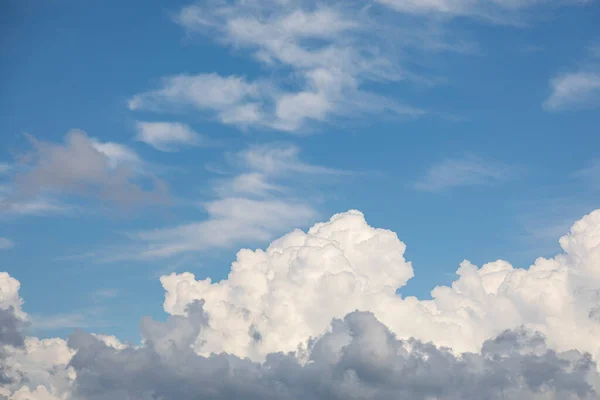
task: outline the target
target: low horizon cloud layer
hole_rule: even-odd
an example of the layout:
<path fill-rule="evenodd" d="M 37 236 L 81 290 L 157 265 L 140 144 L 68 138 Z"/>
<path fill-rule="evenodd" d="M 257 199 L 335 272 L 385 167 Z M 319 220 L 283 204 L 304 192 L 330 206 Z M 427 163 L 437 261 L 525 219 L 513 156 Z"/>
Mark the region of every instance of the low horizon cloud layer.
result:
<path fill-rule="evenodd" d="M 23 333 L 29 318 L 22 308 L 18 280 L 0 272 L 1 397 L 17 400 L 244 399 L 515 399 L 597 399 L 600 391 L 598 338 L 600 334 L 600 208 L 578 220 L 560 241 L 563 252 L 550 259 L 538 258 L 529 269 L 516 269 L 502 259 L 477 267 L 465 260 L 457 271 L 458 279 L 449 286 L 435 287 L 430 301 L 396 294 L 414 274 L 412 264 L 404 259 L 405 246 L 392 231 L 370 227 L 359 210 L 338 214 L 304 232 L 296 230 L 272 242 L 266 250 L 240 250 L 228 278 L 220 282 L 197 281 L 192 273 L 172 274 L 160 278 L 165 291 L 164 310 L 170 315 L 166 323 L 144 318 L 140 323 L 141 344 L 122 344 L 116 337 L 75 331 L 67 340 L 30 338 Z"/>

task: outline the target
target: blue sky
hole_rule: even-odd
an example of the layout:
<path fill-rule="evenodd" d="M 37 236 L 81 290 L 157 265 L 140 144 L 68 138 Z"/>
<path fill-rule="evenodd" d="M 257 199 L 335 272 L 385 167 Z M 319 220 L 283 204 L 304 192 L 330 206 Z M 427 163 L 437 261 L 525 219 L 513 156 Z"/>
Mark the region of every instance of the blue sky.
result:
<path fill-rule="evenodd" d="M 341 211 L 360 209 L 371 226 L 393 230 L 407 246 L 406 258 L 413 263 L 416 275 L 400 293 L 426 298 L 433 287 L 452 282 L 457 265 L 465 258 L 478 265 L 501 258 L 525 268 L 539 256 L 551 256 L 559 251 L 558 240 L 575 220 L 597 207 L 600 188 L 600 26 L 600 5 L 596 2 L 505 1 L 472 3 L 390 1 L 335 4 L 327 2 L 250 9 L 225 3 L 78 1 L 57 0 L 40 3 L 28 0 L 3 2 L 1 18 L 0 175 L 3 203 L 0 213 L 0 267 L 21 282 L 27 310 L 39 335 L 64 335 L 79 326 L 137 341 L 137 320 L 145 314 L 159 318 L 164 293 L 157 278 L 166 273 L 192 271 L 199 278 L 225 279 L 238 249 L 266 247 L 273 239 L 295 228 L 305 229 Z"/>

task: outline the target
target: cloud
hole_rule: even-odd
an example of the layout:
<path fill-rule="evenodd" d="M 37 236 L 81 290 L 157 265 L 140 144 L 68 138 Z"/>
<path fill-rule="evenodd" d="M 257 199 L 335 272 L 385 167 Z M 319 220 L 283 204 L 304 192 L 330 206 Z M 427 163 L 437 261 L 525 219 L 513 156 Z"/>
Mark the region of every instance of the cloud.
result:
<path fill-rule="evenodd" d="M 165 184 L 157 178 L 144 172 L 140 158 L 133 151 L 122 145 L 110 142 L 104 143 L 91 139 L 83 131 L 71 131 L 66 136 L 64 144 L 59 144 L 39 141 L 29 135 L 34 151 L 24 158 L 25 162 L 21 172 L 16 174 L 14 200 L 8 201 L 8 209 L 15 212 L 23 211 L 23 204 L 35 204 L 46 196 L 75 195 L 127 205 L 146 203 L 165 202 L 167 191 Z M 153 187 L 148 191 L 141 185 L 149 181 Z M 34 207 L 30 211 L 40 211 L 45 207 Z"/>
<path fill-rule="evenodd" d="M 24 345 L 24 333 L 25 321 L 17 316 L 13 307 L 12 306 L 6 309 L 0 309 L 0 348 L 5 345 L 17 347 L 20 347 Z"/>
<path fill-rule="evenodd" d="M 129 109 L 179 113 L 183 111 L 201 110 L 224 124 L 234 125 L 242 128 L 255 127 L 297 133 L 311 132 L 315 127 L 365 115 L 418 117 L 431 112 L 418 106 L 404 104 L 403 100 L 379 93 L 373 84 L 392 84 L 404 81 L 416 83 L 440 81 L 439 77 L 430 76 L 405 61 L 407 53 L 414 61 L 421 54 L 437 52 L 470 50 L 473 46 L 449 31 L 448 19 L 459 16 L 466 16 L 497 23 L 521 24 L 542 9 L 583 2 L 578 1 L 502 0 L 485 1 L 467 0 L 380 0 L 366 5 L 362 2 L 319 1 L 315 2 L 266 0 L 223 1 L 215 0 L 183 7 L 173 18 L 188 34 L 209 36 L 221 45 L 235 50 L 238 57 L 248 56 L 262 67 L 253 77 L 234 75 L 224 76 L 213 73 L 183 74 L 164 77 L 158 88 L 135 95 L 129 101 Z"/>
<path fill-rule="evenodd" d="M 299 158 L 300 149 L 294 145 L 279 143 L 270 143 L 251 147 L 238 153 L 236 157 L 238 162 L 253 170 L 270 175 L 279 175 L 292 173 L 315 174 L 342 174 L 345 172 L 325 167 L 313 165 L 302 162 Z"/>
<path fill-rule="evenodd" d="M 20 282 L 11 276 L 6 272 L 0 272 L 0 309 L 6 310 L 12 308 L 15 315 L 22 319 L 26 318 L 26 314 L 21 310 L 22 300 L 19 296 Z"/>
<path fill-rule="evenodd" d="M 58 338 L 40 339 L 33 337 L 26 337 L 22 347 L 6 347 L 6 357 L 2 362 L 8 373 L 11 382 L 0 386 L 0 396 L 4 395 L 13 400 L 67 400 L 72 392 L 72 384 L 75 377 L 75 371 L 68 365 L 74 354 L 73 350 L 69 348 L 66 341 Z"/>
<path fill-rule="evenodd" d="M 600 280 L 596 266 L 600 255 L 600 209 L 576 223 L 559 242 L 565 252 L 551 259 L 539 258 L 529 269 L 519 269 L 502 260 L 488 263 L 479 268 L 465 260 L 457 271 L 458 279 L 449 287 L 441 286 L 432 290 L 432 300 L 419 300 L 413 297 L 402 298 L 395 293 L 413 274 L 412 265 L 404 259 L 405 246 L 393 232 L 369 227 L 362 214 L 356 211 L 334 216 L 329 222 L 317 224 L 307 232 L 295 231 L 275 241 L 265 250 L 240 250 L 227 279 L 216 283 L 206 280 L 197 281 L 191 273 L 173 274 L 160 278 L 166 293 L 164 310 L 173 315 L 184 315 L 186 306 L 196 300 L 204 300 L 204 309 L 210 316 L 209 326 L 201 332 L 195 344 L 195 350 L 202 355 L 225 352 L 258 360 L 275 351 L 294 351 L 309 337 L 316 337 L 324 331 L 332 318 L 340 318 L 354 310 L 369 310 L 399 337 L 405 339 L 412 337 L 451 348 L 456 352 L 477 351 L 483 342 L 506 330 L 522 326 L 544 333 L 551 348 L 560 351 L 575 349 L 600 357 L 596 344 L 600 329 L 600 321 L 591 317 L 600 306 L 597 290 Z"/>
<path fill-rule="evenodd" d="M 128 235 L 132 242 L 132 248 L 110 257 L 111 259 L 132 258 L 144 259 L 169 257 L 190 252 L 196 252 L 212 248 L 225 248 L 247 242 L 265 242 L 288 229 L 314 221 L 318 213 L 307 199 L 307 191 L 299 197 L 287 183 L 299 175 L 310 176 L 313 181 L 316 176 L 345 174 L 347 172 L 315 165 L 302 161 L 299 156 L 300 151 L 298 147 L 282 143 L 273 143 L 256 146 L 228 155 L 227 160 L 235 172 L 213 183 L 215 198 L 195 203 L 207 214 L 205 219 L 180 225 L 132 233 Z"/>
<path fill-rule="evenodd" d="M 16 348 L 24 347 L 24 331 L 25 321 L 16 316 L 14 311 L 14 306 L 7 309 L 0 309 L 0 385 L 4 386 L 14 381 L 10 375 L 10 371 L 6 365 L 6 347 L 10 346 Z"/>
<path fill-rule="evenodd" d="M 62 313 L 64 314 L 44 315 L 37 315 L 31 316 L 31 323 L 34 330 L 41 331 L 50 331 L 67 328 L 87 328 L 97 326 L 97 323 L 89 321 L 86 315 L 82 313 Z"/>
<path fill-rule="evenodd" d="M 588 166 L 575 172 L 575 177 L 584 181 L 588 186 L 588 187 L 596 189 L 600 188 L 600 160 L 596 160 L 592 162 Z"/>
<path fill-rule="evenodd" d="M 524 22 L 522 15 L 524 12 L 526 17 L 530 17 L 529 12 L 534 9 L 538 11 L 541 6 L 550 7 L 556 7 L 570 5 L 584 4 L 589 1 L 583 0 L 494 0 L 489 1 L 467 0 L 376 0 L 381 4 L 385 5 L 399 12 L 421 15 L 427 15 L 436 14 L 445 16 L 449 18 L 458 17 L 473 17 L 497 23 L 506 23 L 511 24 Z"/>
<path fill-rule="evenodd" d="M 157 258 L 168 257 L 180 253 L 201 251 L 210 248 L 219 248 L 230 247 L 244 241 L 265 241 L 272 238 L 273 233 L 300 224 L 315 217 L 316 213 L 309 205 L 293 200 L 257 200 L 239 197 L 229 197 L 207 202 L 201 205 L 208 215 L 207 220 L 165 228 L 139 232 L 131 235 L 132 240 L 145 243 L 145 249 L 138 252 L 138 257 L 145 258 Z"/>
<path fill-rule="evenodd" d="M 600 335 L 600 274 L 597 266 L 600 255 L 600 209 L 581 218 L 559 242 L 564 252 L 551 259 L 539 258 L 527 269 L 519 269 L 500 259 L 478 268 L 465 260 L 460 266 L 455 283 L 433 289 L 431 301 L 402 296 L 396 293 L 413 275 L 413 267 L 404 257 L 405 246 L 392 231 L 370 227 L 359 211 L 342 212 L 304 232 L 296 230 L 276 240 L 265 250 L 240 250 L 227 279 L 214 283 L 209 279 L 197 281 L 191 273 L 165 275 L 160 280 L 166 292 L 164 308 L 171 316 L 163 323 L 144 318 L 140 325 L 142 344 L 125 345 L 113 337 L 77 331 L 65 340 L 25 338 L 23 347 L 5 346 L 5 356 L 1 361 L 9 384 L 2 387 L 0 394 L 9 398 L 36 391 L 51 399 L 80 400 L 178 398 L 312 399 L 387 398 L 434 399 L 597 399 L 600 389 L 597 339 Z M 5 274 L 0 274 L 0 308 L 20 307 L 19 282 Z"/>
<path fill-rule="evenodd" d="M 7 364 L 7 359 L 9 355 L 6 348 L 14 348 L 18 349 L 24 346 L 25 335 L 24 331 L 27 323 L 26 315 L 21 309 L 22 300 L 19 296 L 20 282 L 13 278 L 5 272 L 0 272 L 0 388 L 13 382 L 10 368 Z"/>
<path fill-rule="evenodd" d="M 223 77 L 217 74 L 206 74 L 188 75 L 184 74 L 163 78 L 159 89 L 136 95 L 129 101 L 129 110 L 148 110 L 160 112 L 176 111 L 182 108 L 187 109 L 215 112 L 221 122 L 239 125 L 251 124 L 261 119 L 258 108 L 258 103 L 253 103 L 253 99 L 259 98 L 259 85 L 255 83 L 248 83 L 244 78 L 235 76 Z"/>
<path fill-rule="evenodd" d="M 547 110 L 552 111 L 556 111 L 574 108 L 594 108 L 600 106 L 600 73 L 590 72 L 572 72 L 555 77 L 550 82 L 552 92 L 549 98 L 543 103 L 543 107 Z"/>
<path fill-rule="evenodd" d="M 29 200 L 15 200 L 13 198 L 0 197 L 0 218 L 5 217 L 34 216 L 67 215 L 75 211 L 76 207 L 62 203 L 54 199 L 48 199 L 40 198 Z"/>
<path fill-rule="evenodd" d="M 334 117 L 354 117 L 365 113 L 419 116 L 426 112 L 416 107 L 407 106 L 365 90 L 363 84 L 369 82 L 399 81 L 405 77 L 403 71 L 390 60 L 395 57 L 389 50 L 405 45 L 397 40 L 393 46 L 385 41 L 385 36 L 367 16 L 365 9 L 354 4 L 335 5 L 321 4 L 309 7 L 298 2 L 259 1 L 243 1 L 225 2 L 213 1 L 203 5 L 192 5 L 185 7 L 177 14 L 175 21 L 192 34 L 207 34 L 213 36 L 222 44 L 248 53 L 271 73 L 255 79 L 233 75 L 226 76 L 210 73 L 177 75 L 163 78 L 160 88 L 133 96 L 129 103 L 129 109 L 168 112 L 178 112 L 194 109 L 213 113 L 220 122 L 242 127 L 255 126 L 290 132 L 307 132 L 312 124 L 328 122 Z M 370 40 L 372 35 L 378 35 L 377 40 Z"/>
<path fill-rule="evenodd" d="M 419 190 L 438 192 L 450 189 L 455 187 L 481 185 L 490 185 L 500 183 L 509 180 L 513 175 L 514 169 L 506 165 L 481 159 L 476 157 L 469 157 L 462 159 L 447 159 L 429 168 L 426 174 L 421 181 L 416 183 L 414 187 Z"/>
<path fill-rule="evenodd" d="M 258 172 L 250 172 L 237 175 L 231 179 L 227 179 L 220 182 L 216 185 L 215 189 L 221 196 L 225 197 L 237 194 L 259 196 L 263 197 L 268 196 L 272 193 L 281 193 L 285 191 L 285 188 L 269 182 L 267 176 Z"/>
<path fill-rule="evenodd" d="M 147 122 L 137 121 L 136 126 L 138 133 L 136 139 L 146 143 L 160 151 L 169 152 L 176 151 L 182 146 L 195 146 L 207 141 L 189 126 L 185 124 L 173 122 Z"/>
<path fill-rule="evenodd" d="M 165 323 L 143 320 L 141 328 L 145 343 L 144 347 L 116 349 L 83 332 L 75 332 L 67 342 L 76 352 L 70 363 L 75 371 L 74 398 L 83 400 L 167 398 L 188 399 L 352 399 L 367 398 L 390 399 L 402 398 L 421 399 L 472 399 L 509 397 L 515 399 L 554 398 L 593 399 L 597 394 L 591 384 L 599 378 L 594 363 L 585 355 L 578 352 L 556 353 L 546 348 L 543 336 L 520 331 L 506 331 L 495 339 L 484 343 L 481 354 L 464 354 L 459 357 L 446 350 L 416 340 L 404 341 L 398 339 L 370 313 L 358 312 L 350 313 L 342 320 L 334 320 L 330 332 L 314 340 L 307 352 L 308 363 L 302 364 L 294 354 L 271 354 L 262 365 L 225 354 L 198 357 L 189 347 L 193 339 L 204 327 L 209 317 L 203 312 L 200 303 L 191 306 L 187 317 L 172 317 Z"/>
<path fill-rule="evenodd" d="M 0 237 L 0 250 L 6 250 L 11 248 L 15 246 L 15 243 L 11 240 L 7 238 L 3 237 Z"/>

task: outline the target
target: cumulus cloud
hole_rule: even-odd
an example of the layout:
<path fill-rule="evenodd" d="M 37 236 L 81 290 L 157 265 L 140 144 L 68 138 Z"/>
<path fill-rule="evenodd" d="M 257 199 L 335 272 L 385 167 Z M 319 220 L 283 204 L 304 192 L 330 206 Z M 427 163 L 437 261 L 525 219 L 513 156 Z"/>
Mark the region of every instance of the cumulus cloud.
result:
<path fill-rule="evenodd" d="M 24 330 L 26 323 L 26 314 L 22 312 L 21 307 L 22 301 L 19 296 L 18 292 L 20 287 L 20 283 L 5 272 L 0 272 L 0 387 L 10 384 L 13 380 L 11 374 L 11 370 L 6 361 L 7 357 L 7 348 L 20 348 L 24 346 Z"/>
<path fill-rule="evenodd" d="M 5 200 L 9 212 L 21 212 L 34 213 L 48 210 L 57 207 L 43 200 L 45 196 L 76 195 L 129 205 L 147 202 L 160 202 L 165 200 L 167 194 L 164 182 L 145 172 L 141 161 L 135 152 L 123 145 L 110 142 L 100 142 L 87 136 L 84 132 L 73 130 L 66 135 L 64 144 L 39 141 L 29 135 L 34 151 L 22 158 L 25 163 L 15 177 L 15 191 L 12 195 L 13 199 Z M 149 181 L 152 185 L 152 189 L 148 190 L 144 187 Z"/>
<path fill-rule="evenodd" d="M 2 361 L 7 371 L 11 382 L 0 387 L 0 396 L 4 395 L 13 400 L 72 400 L 72 383 L 75 377 L 75 371 L 68 365 L 74 354 L 73 350 L 69 348 L 65 340 L 56 338 L 46 339 L 40 339 L 33 337 L 26 337 L 23 347 L 6 347 L 6 357 Z"/>
<path fill-rule="evenodd" d="M 241 250 L 228 278 L 218 283 L 197 280 L 189 273 L 168 275 L 160 278 L 166 292 L 164 308 L 171 315 L 165 323 L 143 318 L 140 328 L 143 340 L 140 345 L 123 344 L 115 337 L 77 332 L 65 340 L 26 338 L 21 346 L 7 345 L 1 362 L 7 383 L 0 393 L 9 398 L 28 398 L 74 400 L 190 398 L 323 399 L 373 398 L 448 399 L 597 399 L 600 391 L 598 338 L 600 334 L 600 270 L 600 209 L 579 220 L 559 242 L 564 252 L 551 259 L 540 258 L 528 269 L 515 268 L 501 259 L 478 268 L 465 260 L 457 271 L 459 277 L 451 286 L 434 288 L 431 301 L 401 296 L 396 293 L 413 275 L 413 267 L 404 257 L 405 246 L 392 231 L 370 227 L 358 210 L 336 215 L 330 221 L 317 224 L 306 232 L 294 231 L 273 242 L 266 250 Z M 6 274 L 1 274 L 2 309 L 20 310 L 19 283 Z"/>
<path fill-rule="evenodd" d="M 21 306 L 23 302 L 19 296 L 20 282 L 12 277 L 7 272 L 0 272 L 0 309 L 7 309 L 12 308 L 14 313 L 20 318 L 25 318 L 26 314 L 22 312 Z"/>
<path fill-rule="evenodd" d="M 550 96 L 543 104 L 544 108 L 551 111 L 556 111 L 573 108 L 594 108 L 600 106 L 600 73 L 590 72 L 572 72 L 555 77 L 550 82 L 552 92 Z"/>
<path fill-rule="evenodd" d="M 4 397 L 13 400 L 70 400 L 70 389 L 74 371 L 67 366 L 74 353 L 67 345 L 66 341 L 58 338 L 46 339 L 39 339 L 35 337 L 27 337 L 25 329 L 29 322 L 29 317 L 21 308 L 23 301 L 19 296 L 20 282 L 5 272 L 0 272 L 0 398 Z"/>
<path fill-rule="evenodd" d="M 403 298 L 395 293 L 413 274 L 412 266 L 403 257 L 405 247 L 393 232 L 369 227 L 361 213 L 354 211 L 334 216 L 329 222 L 316 225 L 307 232 L 295 231 L 273 242 L 266 250 L 241 250 L 227 280 L 215 284 L 208 280 L 197 281 L 191 273 L 173 274 L 160 278 L 166 293 L 164 308 L 169 314 L 184 315 L 186 306 L 199 298 L 205 301 L 204 308 L 211 318 L 208 326 L 200 335 L 195 345 L 200 354 L 223 351 L 260 360 L 272 351 L 294 351 L 306 336 L 319 336 L 332 318 L 339 318 L 356 309 L 370 311 L 401 338 L 413 337 L 451 348 L 458 352 L 476 351 L 483 342 L 507 329 L 523 326 L 542 332 L 552 348 L 562 351 L 576 349 L 600 356 L 596 343 L 600 333 L 600 321 L 594 317 L 600 301 L 597 291 L 600 276 L 598 271 L 600 211 L 595 211 L 578 222 L 560 242 L 565 252 L 551 259 L 540 258 L 528 269 L 515 268 L 507 262 L 500 260 L 477 267 L 465 260 L 457 271 L 459 278 L 449 287 L 441 286 L 432 290 L 432 300 L 419 300 L 413 297 Z"/>
<path fill-rule="evenodd" d="M 450 189 L 454 187 L 480 185 L 488 185 L 500 183 L 508 180 L 514 175 L 514 169 L 506 165 L 499 163 L 485 160 L 475 157 L 470 157 L 461 159 L 448 159 L 430 167 L 423 179 L 414 185 L 416 189 L 425 191 L 438 192 Z"/>
<path fill-rule="evenodd" d="M 162 398 L 193 399 L 357 399 L 361 398 L 462 399 L 594 399 L 599 375 L 592 360 L 580 352 L 557 353 L 547 349 L 543 336 L 520 331 L 506 331 L 496 338 L 485 342 L 480 354 L 464 354 L 457 356 L 449 351 L 417 340 L 401 341 L 370 313 L 352 312 L 342 320 L 334 320 L 329 332 L 312 341 L 306 353 L 307 362 L 301 362 L 296 354 L 271 353 L 264 363 L 256 363 L 226 354 L 199 357 L 190 348 L 193 339 L 206 325 L 208 318 L 198 303 L 191 305 L 187 317 L 172 317 L 165 323 L 144 320 L 141 325 L 145 346 L 115 348 L 88 334 L 77 332 L 70 337 L 67 344 L 76 351 L 70 363 L 76 374 L 73 387 L 73 399 L 87 400 L 156 399 Z"/>
<path fill-rule="evenodd" d="M 182 146 L 195 146 L 207 141 L 203 137 L 186 124 L 174 122 L 147 122 L 137 121 L 136 126 L 138 132 L 137 136 L 137 140 L 144 142 L 160 151 L 169 152 L 176 151 Z"/>

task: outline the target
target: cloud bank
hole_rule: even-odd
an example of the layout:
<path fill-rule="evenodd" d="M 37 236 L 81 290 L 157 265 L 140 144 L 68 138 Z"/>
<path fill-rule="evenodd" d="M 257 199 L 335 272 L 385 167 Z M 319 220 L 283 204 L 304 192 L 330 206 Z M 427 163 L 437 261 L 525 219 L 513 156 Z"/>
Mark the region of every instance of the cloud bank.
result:
<path fill-rule="evenodd" d="M 171 315 L 165 323 L 143 318 L 139 328 L 143 339 L 140 345 L 121 344 L 115 337 L 75 332 L 67 340 L 26 338 L 20 343 L 5 343 L 2 364 L 6 383 L 1 395 L 16 399 L 117 399 L 370 399 L 597 399 L 600 392 L 600 376 L 598 372 L 600 325 L 600 209 L 577 221 L 560 241 L 563 252 L 550 259 L 539 258 L 529 269 L 518 269 L 501 259 L 478 268 L 465 260 L 457 271 L 458 278 L 451 286 L 434 288 L 431 301 L 396 294 L 413 275 L 413 267 L 404 257 L 405 246 L 392 231 L 370 227 L 358 210 L 338 214 L 304 232 L 296 230 L 272 242 L 266 250 L 241 250 L 228 278 L 218 283 L 196 280 L 191 273 L 165 275 L 160 280 L 166 291 L 164 309 Z M 0 277 L 0 307 L 9 321 L 11 313 L 25 319 L 18 293 L 19 282 L 4 273 Z"/>

